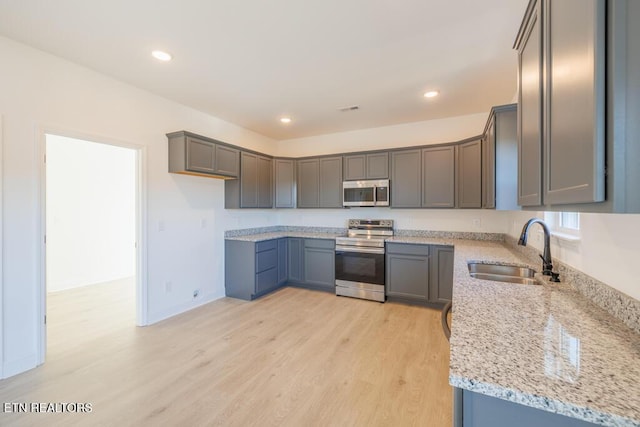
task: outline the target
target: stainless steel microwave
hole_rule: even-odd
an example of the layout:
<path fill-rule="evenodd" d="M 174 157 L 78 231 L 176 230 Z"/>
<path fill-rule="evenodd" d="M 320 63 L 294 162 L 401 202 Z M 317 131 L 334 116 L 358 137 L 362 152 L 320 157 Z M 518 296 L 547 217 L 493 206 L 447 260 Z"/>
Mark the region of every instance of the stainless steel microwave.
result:
<path fill-rule="evenodd" d="M 343 181 L 343 207 L 366 206 L 389 206 L 389 179 L 385 180 L 374 180 L 352 181 Z"/>

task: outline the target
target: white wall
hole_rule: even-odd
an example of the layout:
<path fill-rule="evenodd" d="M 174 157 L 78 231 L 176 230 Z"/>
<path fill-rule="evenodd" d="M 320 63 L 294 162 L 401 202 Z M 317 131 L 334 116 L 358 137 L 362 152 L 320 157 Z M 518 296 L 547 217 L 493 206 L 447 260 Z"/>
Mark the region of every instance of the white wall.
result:
<path fill-rule="evenodd" d="M 3 179 L 3 297 L 2 316 L 4 377 L 36 366 L 38 346 L 37 335 L 38 313 L 37 293 L 43 272 L 40 263 L 40 212 L 41 128 L 56 129 L 94 137 L 98 140 L 117 141 L 142 147 L 146 165 L 147 207 L 147 244 L 148 318 L 152 322 L 224 295 L 223 230 L 240 227 L 274 225 L 276 215 L 265 211 L 259 214 L 223 210 L 223 181 L 167 173 L 168 155 L 166 133 L 184 129 L 270 154 L 275 151 L 275 141 L 226 122 L 151 94 L 74 64 L 0 37 L 0 95 L 0 112 L 3 116 L 4 132 Z M 199 288 L 201 297 L 194 301 L 191 294 Z M 171 282 L 171 292 L 166 292 L 166 282 Z M 159 231 L 159 223 L 164 223 L 164 231 Z"/>
<path fill-rule="evenodd" d="M 577 243 L 559 241 L 553 238 L 551 249 L 553 257 L 579 270 L 640 301 L 640 284 L 637 269 L 640 258 L 640 214 L 580 214 L 581 240 Z M 532 217 L 544 218 L 543 212 L 511 212 L 509 216 L 509 234 L 514 237 L 518 237 L 525 222 Z M 537 238 L 532 238 L 527 243 L 542 250 L 542 242 Z"/>
<path fill-rule="evenodd" d="M 318 155 L 354 151 L 360 151 L 453 142 L 479 135 L 484 131 L 489 112 L 462 116 L 390 126 L 330 134 L 305 138 L 291 139 L 278 142 L 278 155 L 297 157 Z"/>
<path fill-rule="evenodd" d="M 472 232 L 505 233 L 510 212 L 474 209 L 467 210 L 463 209 L 399 209 L 377 208 L 351 208 L 349 209 L 332 209 L 328 210 L 316 209 L 281 209 L 277 211 L 279 224 L 285 225 L 300 226 L 346 227 L 349 218 L 394 219 L 394 228 L 406 230 L 426 230 Z M 476 226 L 475 220 L 480 220 L 480 227 Z"/>
<path fill-rule="evenodd" d="M 46 135 L 46 217 L 47 250 L 46 259 L 47 292 L 54 292 L 133 276 L 135 272 L 136 158 L 135 150 L 105 144 L 96 143 L 55 135 Z"/>

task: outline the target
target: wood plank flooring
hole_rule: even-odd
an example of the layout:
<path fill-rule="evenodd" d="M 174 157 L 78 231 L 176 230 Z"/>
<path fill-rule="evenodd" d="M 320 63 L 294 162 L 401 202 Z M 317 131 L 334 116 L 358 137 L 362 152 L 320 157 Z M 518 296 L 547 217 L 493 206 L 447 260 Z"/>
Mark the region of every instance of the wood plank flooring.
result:
<path fill-rule="evenodd" d="M 92 298 L 81 291 L 62 292 L 48 297 L 49 341 L 47 362 L 34 370 L 0 382 L 0 402 L 91 402 L 93 411 L 87 414 L 20 414 L 0 413 L 0 425 L 21 426 L 163 426 L 452 426 L 452 392 L 448 382 L 448 344 L 442 333 L 437 310 L 392 303 L 382 304 L 296 288 L 285 288 L 252 302 L 225 298 L 152 326 L 141 328 L 135 327 L 133 296 L 122 298 L 126 284 L 102 290 L 100 299 Z"/>

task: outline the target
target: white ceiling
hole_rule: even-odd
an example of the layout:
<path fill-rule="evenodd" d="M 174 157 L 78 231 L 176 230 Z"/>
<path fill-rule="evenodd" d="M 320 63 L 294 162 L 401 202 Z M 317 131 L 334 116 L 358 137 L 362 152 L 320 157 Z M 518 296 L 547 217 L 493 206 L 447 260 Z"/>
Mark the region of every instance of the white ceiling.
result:
<path fill-rule="evenodd" d="M 0 34 L 72 61 L 278 140 L 484 112 L 492 106 L 510 102 L 516 90 L 516 53 L 511 48 L 528 0 L 272 0 L 268 1 L 250 0 L 0 0 Z M 152 49 L 163 49 L 173 54 L 175 60 L 163 64 L 149 56 Z M 433 100 L 424 99 L 423 92 L 434 87 L 442 94 Z M 337 108 L 359 104 L 358 110 L 342 114 Z M 282 115 L 290 115 L 294 122 L 283 126 L 277 119 Z"/>

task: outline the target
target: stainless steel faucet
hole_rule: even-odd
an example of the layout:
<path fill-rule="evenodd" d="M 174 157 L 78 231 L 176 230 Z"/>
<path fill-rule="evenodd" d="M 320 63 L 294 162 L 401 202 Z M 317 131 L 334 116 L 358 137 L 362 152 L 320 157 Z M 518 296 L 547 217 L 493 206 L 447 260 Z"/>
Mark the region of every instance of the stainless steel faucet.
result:
<path fill-rule="evenodd" d="M 552 260 L 550 252 L 550 231 L 547 225 L 541 219 L 533 218 L 528 220 L 523 227 L 518 243 L 517 245 L 526 246 L 529 228 L 535 223 L 539 223 L 542 227 L 544 232 L 544 248 L 543 253 L 541 256 L 543 263 L 543 269 L 542 274 L 544 275 L 551 276 L 549 281 L 560 282 L 558 273 L 554 273 L 553 270 Z"/>

